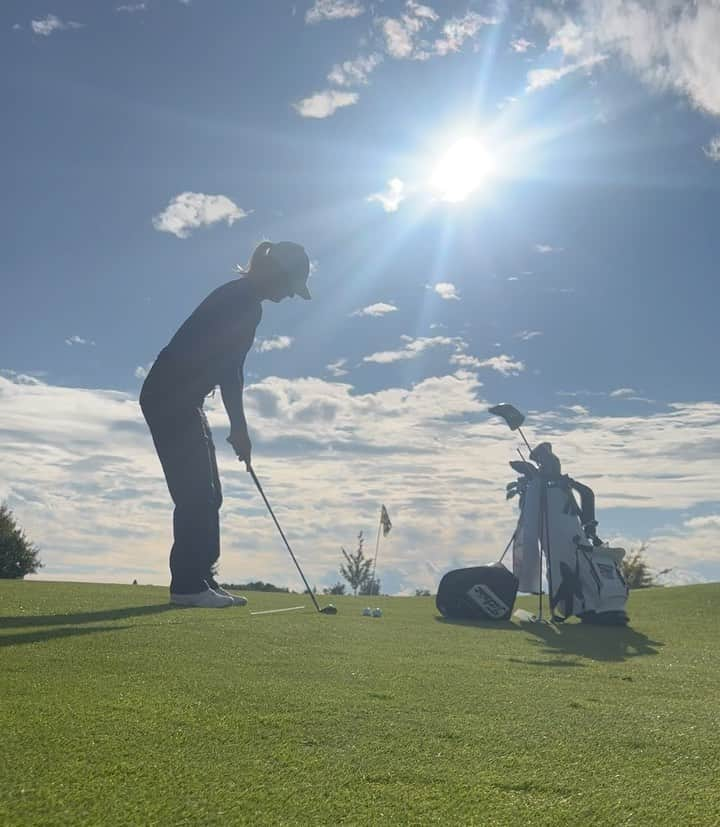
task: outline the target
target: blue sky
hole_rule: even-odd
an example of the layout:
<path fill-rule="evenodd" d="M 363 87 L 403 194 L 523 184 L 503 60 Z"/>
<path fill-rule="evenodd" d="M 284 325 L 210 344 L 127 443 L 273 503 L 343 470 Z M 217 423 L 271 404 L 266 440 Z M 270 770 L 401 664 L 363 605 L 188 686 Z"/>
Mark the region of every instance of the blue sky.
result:
<path fill-rule="evenodd" d="M 0 12 L 0 50 L 3 120 L 0 147 L 3 180 L 0 330 L 0 491 L 41 548 L 47 578 L 165 582 L 170 506 L 136 402 L 143 373 L 189 311 L 264 239 L 301 241 L 313 259 L 312 301 L 268 306 L 247 369 L 247 405 L 256 469 L 315 583 L 335 582 L 341 544 L 350 547 L 361 528 L 373 546 L 380 502 L 386 503 L 395 527 L 383 545 L 379 573 L 388 592 L 435 586 L 444 569 L 497 557 L 517 517 L 503 496 L 516 443 L 485 414 L 488 404 L 507 400 L 529 412 L 528 433 L 552 440 L 567 472 L 596 488 L 602 535 L 630 547 L 647 540 L 651 562 L 678 582 L 720 578 L 720 404 L 716 376 L 720 179 L 720 11 L 714 2 L 587 0 L 575 3 L 412 2 L 341 0 L 291 2 L 6 0 Z M 295 584 L 282 548 L 226 446 L 224 412 L 210 400 L 225 487 L 223 577 Z M 460 178 L 479 185 L 462 200 L 433 171 L 461 137 L 486 159 L 480 171 L 467 161 Z"/>

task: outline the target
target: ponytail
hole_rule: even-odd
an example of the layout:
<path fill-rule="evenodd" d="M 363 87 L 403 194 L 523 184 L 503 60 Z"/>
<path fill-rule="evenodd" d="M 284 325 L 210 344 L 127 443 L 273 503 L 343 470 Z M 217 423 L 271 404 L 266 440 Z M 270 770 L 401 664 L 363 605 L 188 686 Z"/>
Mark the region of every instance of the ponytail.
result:
<path fill-rule="evenodd" d="M 251 272 L 261 258 L 267 255 L 272 247 L 272 242 L 268 241 L 263 241 L 256 247 L 252 254 L 249 262 L 247 266 L 235 265 L 235 270 L 237 273 L 246 275 Z"/>

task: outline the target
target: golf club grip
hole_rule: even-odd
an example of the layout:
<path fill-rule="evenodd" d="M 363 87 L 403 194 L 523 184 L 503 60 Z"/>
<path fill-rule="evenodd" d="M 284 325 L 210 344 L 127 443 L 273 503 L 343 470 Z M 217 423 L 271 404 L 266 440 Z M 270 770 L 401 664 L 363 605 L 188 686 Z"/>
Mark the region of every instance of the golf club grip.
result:
<path fill-rule="evenodd" d="M 316 599 L 308 583 L 284 533 L 272 509 L 252 466 L 248 466 L 248 470 L 279 532 L 294 563 L 318 612 L 320 609 Z"/>

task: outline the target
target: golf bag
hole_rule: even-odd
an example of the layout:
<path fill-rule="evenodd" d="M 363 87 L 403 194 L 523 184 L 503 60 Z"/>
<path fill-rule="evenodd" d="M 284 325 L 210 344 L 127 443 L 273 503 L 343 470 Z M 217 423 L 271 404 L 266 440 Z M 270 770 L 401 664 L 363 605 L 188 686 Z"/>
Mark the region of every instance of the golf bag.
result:
<path fill-rule="evenodd" d="M 542 593 L 542 555 L 546 561 L 546 576 L 553 619 L 560 622 L 574 614 L 584 622 L 606 625 L 624 625 L 629 621 L 625 611 L 628 591 L 620 566 L 625 550 L 608 547 L 597 537 L 596 530 L 594 495 L 590 488 L 562 474 L 559 459 L 553 454 L 549 443 L 543 443 L 531 452 L 530 457 L 536 464 L 514 461 L 509 464 L 520 476 L 506 487 L 508 499 L 519 494 L 520 516 L 513 538 L 513 570 L 518 579 L 520 592 Z M 576 501 L 575 492 L 580 496 L 580 504 Z"/>
<path fill-rule="evenodd" d="M 445 617 L 455 619 L 484 620 L 507 620 L 511 616 L 518 587 L 518 579 L 501 562 L 492 565 L 467 568 L 450 571 L 443 576 L 440 582 L 436 598 L 437 609 Z"/>

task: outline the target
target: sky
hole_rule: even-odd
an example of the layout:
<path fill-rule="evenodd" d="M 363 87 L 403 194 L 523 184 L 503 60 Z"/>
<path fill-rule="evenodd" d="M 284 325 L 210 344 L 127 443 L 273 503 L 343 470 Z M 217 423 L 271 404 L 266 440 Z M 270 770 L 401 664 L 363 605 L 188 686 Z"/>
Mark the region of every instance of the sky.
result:
<path fill-rule="evenodd" d="M 172 506 L 137 400 L 144 375 L 183 319 L 265 239 L 305 244 L 312 262 L 311 300 L 268 305 L 246 364 L 245 402 L 256 472 L 309 580 L 320 589 L 338 581 L 342 547 L 354 551 L 360 530 L 374 555 L 381 503 L 394 524 L 379 546 L 377 573 L 386 594 L 436 588 L 444 571 L 498 559 L 517 521 L 517 502 L 504 500 L 520 441 L 486 409 L 504 400 L 524 410 L 529 441 L 550 440 L 567 473 L 596 490 L 600 537 L 630 550 L 646 542 L 648 562 L 667 584 L 720 580 L 720 399 L 716 369 L 720 193 L 720 9 L 717 0 L 591 0 L 533 3 L 307 0 L 303 2 L 211 0 L 5 0 L 0 9 L 0 169 L 6 197 L 0 202 L 0 494 L 39 549 L 44 567 L 35 579 L 167 584 Z M 225 440 L 229 427 L 218 396 L 207 401 L 223 482 L 221 581 L 263 580 L 298 589 L 302 586 L 259 496 Z"/>

